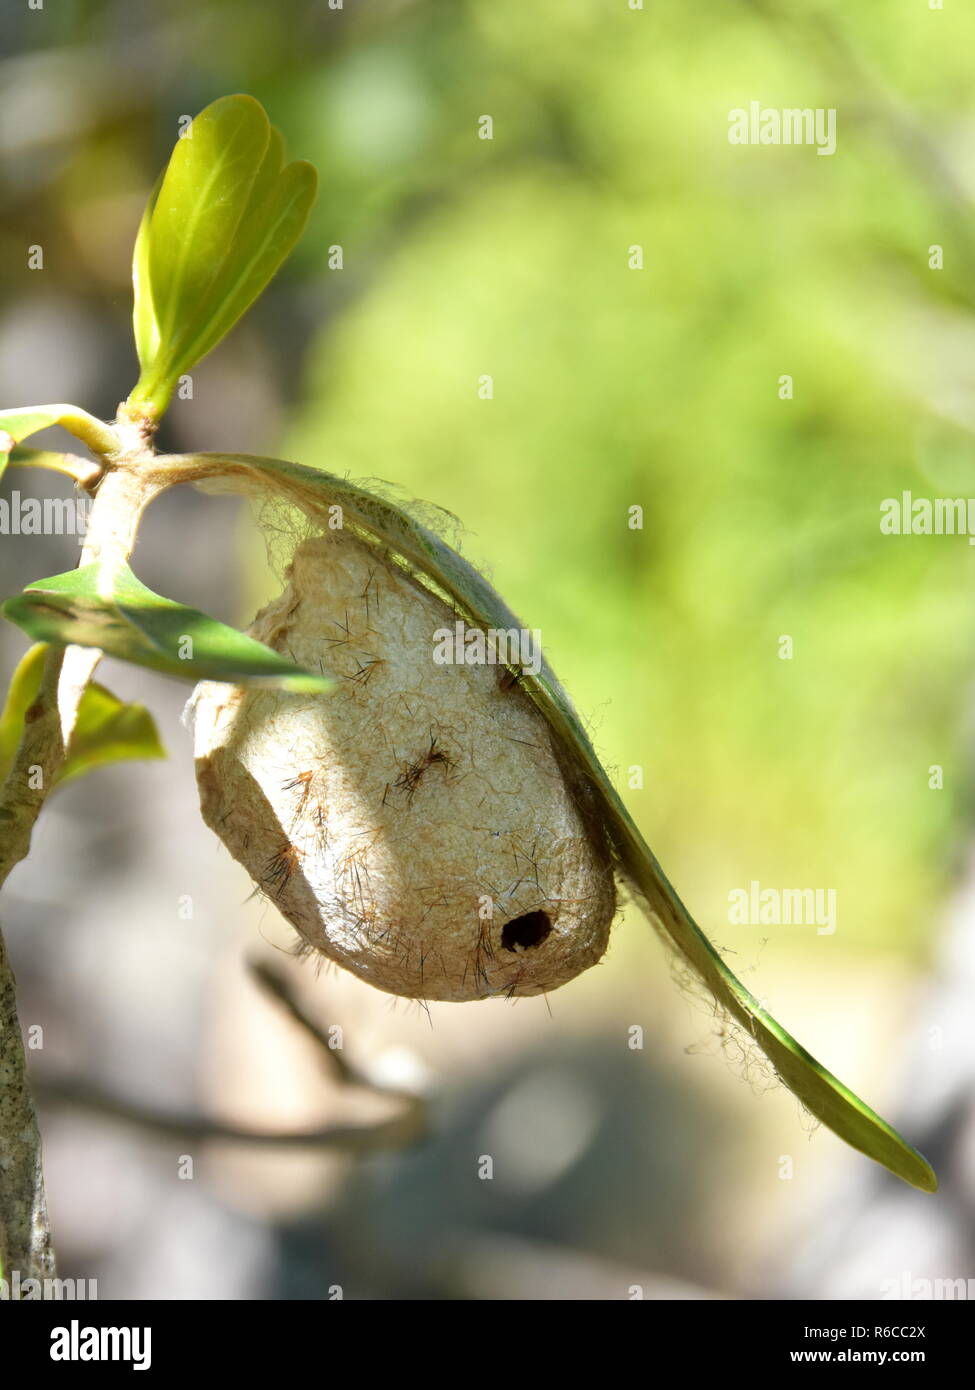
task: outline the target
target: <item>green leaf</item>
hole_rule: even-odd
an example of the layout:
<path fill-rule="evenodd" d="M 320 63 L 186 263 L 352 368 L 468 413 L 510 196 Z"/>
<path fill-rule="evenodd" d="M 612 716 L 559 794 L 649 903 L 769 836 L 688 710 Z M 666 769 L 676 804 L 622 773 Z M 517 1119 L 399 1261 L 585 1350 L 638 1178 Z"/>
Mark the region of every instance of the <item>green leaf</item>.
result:
<path fill-rule="evenodd" d="M 332 687 L 325 676 L 304 671 L 261 643 L 201 613 L 157 595 L 140 583 L 127 565 L 109 572 L 96 563 L 38 582 L 2 604 L 2 614 L 39 641 L 98 648 L 107 654 L 188 681 L 211 680 L 238 684 L 268 684 L 298 692 L 320 691 Z"/>
<path fill-rule="evenodd" d="M 166 758 L 166 753 L 160 742 L 153 718 L 145 707 L 138 703 L 126 704 L 100 684 L 94 683 L 87 688 L 82 699 L 66 763 L 57 781 L 65 782 L 105 764 L 126 760 Z"/>
<path fill-rule="evenodd" d="M 77 407 L 67 404 L 54 404 L 0 411 L 0 480 L 5 472 L 11 452 L 22 440 L 39 431 L 55 425 L 61 425 L 79 438 L 95 452 L 109 457 L 118 450 L 118 439 L 109 426 Z"/>
<path fill-rule="evenodd" d="M 270 130 L 267 118 L 259 103 L 246 96 L 219 99 L 198 116 L 174 148 L 149 224 L 147 255 L 152 295 L 160 337 L 168 347 L 199 308 L 229 250 L 267 150 Z"/>
<path fill-rule="evenodd" d="M 25 410 L 11 410 L 0 412 L 0 480 L 5 473 L 11 452 L 17 444 L 30 435 L 57 423 L 58 415 L 49 413 L 59 407 L 38 407 Z"/>
<path fill-rule="evenodd" d="M 763 1050 L 779 1076 L 812 1115 L 852 1146 L 911 1184 L 930 1193 L 937 1189 L 937 1177 L 923 1156 L 804 1049 L 746 990 L 690 915 L 639 832 L 596 755 L 569 698 L 545 660 L 537 677 L 523 671 L 519 683 L 547 720 L 607 834 L 622 873 L 637 892 L 646 909 L 721 1006 Z M 243 455 L 196 455 L 197 460 L 213 459 L 217 475 L 206 485 L 209 491 L 235 490 L 265 496 L 269 490 L 292 501 L 325 528 L 329 523 L 328 506 L 340 505 L 345 523 L 365 540 L 402 557 L 418 577 L 446 598 L 463 618 L 479 628 L 511 629 L 523 626 L 484 577 L 431 530 L 392 503 L 345 479 L 284 461 Z"/>
<path fill-rule="evenodd" d="M 141 704 L 126 704 L 101 685 L 92 683 L 84 692 L 67 757 L 58 774 L 56 785 L 62 784 L 103 765 L 120 761 L 162 758 L 166 756 L 151 715 Z M 30 648 L 15 670 L 0 719 L 0 779 L 5 778 L 14 759 L 23 730 L 27 711 L 39 692 L 48 645 L 41 643 Z"/>
<path fill-rule="evenodd" d="M 295 245 L 306 223 L 317 188 L 317 177 L 311 165 L 299 162 L 284 166 L 283 143 L 258 102 L 245 95 L 220 98 L 195 118 L 186 136 L 178 141 L 156 194 L 150 200 L 136 242 L 133 266 L 135 295 L 134 328 L 142 375 L 129 401 L 150 403 L 158 415 L 164 409 L 180 376 L 210 351 L 260 295 Z"/>

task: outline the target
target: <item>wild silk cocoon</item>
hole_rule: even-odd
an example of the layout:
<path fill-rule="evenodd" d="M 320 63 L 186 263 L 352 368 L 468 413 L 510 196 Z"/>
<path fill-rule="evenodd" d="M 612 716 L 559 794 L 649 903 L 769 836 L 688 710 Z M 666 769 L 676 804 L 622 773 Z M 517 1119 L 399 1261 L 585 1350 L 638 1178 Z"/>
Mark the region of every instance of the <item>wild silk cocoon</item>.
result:
<path fill-rule="evenodd" d="M 298 545 L 283 593 L 259 614 L 249 632 L 300 665 L 335 677 L 336 689 L 322 695 L 203 683 L 194 694 L 195 753 L 204 819 L 310 946 L 383 991 L 412 998 L 455 1001 L 544 993 L 563 984 L 602 958 L 615 910 L 615 879 L 597 830 L 590 828 L 556 758 L 546 722 L 502 665 L 435 663 L 436 632 L 455 626 L 454 611 L 385 557 L 351 535 L 338 531 Z"/>

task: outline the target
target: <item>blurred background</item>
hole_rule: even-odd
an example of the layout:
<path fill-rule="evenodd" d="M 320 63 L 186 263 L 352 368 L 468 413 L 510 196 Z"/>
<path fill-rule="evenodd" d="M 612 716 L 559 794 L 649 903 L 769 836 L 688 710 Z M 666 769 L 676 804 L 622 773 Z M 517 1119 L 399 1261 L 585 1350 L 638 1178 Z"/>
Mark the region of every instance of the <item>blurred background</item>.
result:
<path fill-rule="evenodd" d="M 547 999 L 418 1008 L 290 958 L 291 932 L 198 819 L 190 739 L 180 719 L 188 688 L 108 661 L 100 679 L 154 711 L 170 760 L 105 769 L 56 794 L 4 896 L 3 923 L 20 982 L 22 1023 L 44 1030 L 30 1061 L 42 1104 L 50 1204 L 62 1275 L 97 1279 L 101 1298 L 876 1298 L 920 1280 L 975 1279 L 975 686 L 971 548 L 963 536 L 881 535 L 884 498 L 969 496 L 975 458 L 975 106 L 970 71 L 975 15 L 904 0 L 858 14 L 839 1 L 704 0 L 688 11 L 621 0 L 453 0 L 313 0 L 70 0 L 0 12 L 0 405 L 70 401 L 109 419 L 136 379 L 129 273 L 132 240 L 149 190 L 185 117 L 225 92 L 251 92 L 322 179 L 311 227 L 272 289 L 171 405 L 160 447 L 265 452 L 393 484 L 460 517 L 464 547 L 543 642 L 649 842 L 678 890 L 744 982 L 803 1044 L 928 1154 L 943 1183 L 936 1198 L 913 1192 L 806 1120 L 790 1094 L 727 1053 L 707 1005 L 676 986 L 665 951 L 638 910 L 624 911 L 604 964 Z M 151 511 L 133 565 L 150 587 L 240 625 L 276 590 L 260 533 L 242 503 L 180 491 Z M 728 111 L 760 105 L 836 109 L 837 149 L 729 144 Z M 751 884 L 836 890 L 836 927 L 733 925 L 728 895 Z M 75 536 L 0 536 L 2 593 L 76 563 Z M 335 1074 L 313 1039 L 252 978 L 252 960 L 270 962 L 320 1028 L 341 1027 L 352 1079 Z M 339 1125 L 364 1136 L 350 1147 L 242 1143 L 225 1130 L 308 1131 Z M 11 469 L 0 495 L 68 495 L 57 476 Z M 387 1088 L 422 1098 L 425 1138 L 390 1137 L 405 1102 Z M 3 626 L 0 665 L 8 678 L 27 639 Z"/>

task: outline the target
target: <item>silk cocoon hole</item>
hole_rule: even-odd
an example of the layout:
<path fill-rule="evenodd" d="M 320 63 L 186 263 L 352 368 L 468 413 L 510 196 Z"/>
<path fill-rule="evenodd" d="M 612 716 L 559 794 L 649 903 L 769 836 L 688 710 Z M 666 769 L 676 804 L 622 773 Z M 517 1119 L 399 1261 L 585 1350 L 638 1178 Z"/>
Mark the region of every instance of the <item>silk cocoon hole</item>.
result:
<path fill-rule="evenodd" d="M 411 998 L 459 1001 L 550 992 L 601 959 L 617 902 L 609 853 L 559 764 L 546 722 L 516 684 L 503 684 L 504 666 L 434 663 L 435 631 L 454 627 L 455 613 L 380 551 L 345 531 L 304 539 L 295 550 L 284 592 L 258 615 L 249 632 L 305 668 L 322 670 L 337 680 L 332 693 L 312 695 L 203 682 L 193 696 L 197 772 L 204 818 L 308 945 L 384 991 Z"/>

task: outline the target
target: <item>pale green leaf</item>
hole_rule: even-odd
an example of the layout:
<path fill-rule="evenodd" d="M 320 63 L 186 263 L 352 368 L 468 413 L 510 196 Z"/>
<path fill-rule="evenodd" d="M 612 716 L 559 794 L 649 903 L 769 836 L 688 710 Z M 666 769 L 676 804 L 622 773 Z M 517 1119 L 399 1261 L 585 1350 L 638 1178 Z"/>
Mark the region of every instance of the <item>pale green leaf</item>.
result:
<path fill-rule="evenodd" d="M 81 701 L 74 732 L 56 783 L 63 784 L 100 766 L 121 761 L 165 758 L 152 716 L 141 704 L 125 704 L 99 683 L 87 686 Z M 24 729 L 27 712 L 39 692 L 48 645 L 39 642 L 29 649 L 14 672 L 0 719 L 0 780 L 5 777 L 12 763 Z"/>
<path fill-rule="evenodd" d="M 134 328 L 142 372 L 130 401 L 150 405 L 157 415 L 164 409 L 179 378 L 216 345 L 266 287 L 301 235 L 315 195 L 317 180 L 312 166 L 300 162 L 285 166 L 282 137 L 271 128 L 262 107 L 251 97 L 239 95 L 218 99 L 195 118 L 186 136 L 178 140 L 156 195 L 150 200 L 137 237 L 133 266 L 135 295 Z"/>
<path fill-rule="evenodd" d="M 193 120 L 184 137 L 177 141 L 154 206 L 149 226 L 147 255 L 152 292 L 161 343 L 167 348 L 195 315 L 234 242 L 236 231 L 269 144 L 270 128 L 261 104 L 244 95 L 219 99 Z"/>

